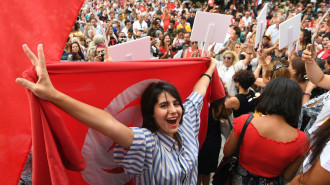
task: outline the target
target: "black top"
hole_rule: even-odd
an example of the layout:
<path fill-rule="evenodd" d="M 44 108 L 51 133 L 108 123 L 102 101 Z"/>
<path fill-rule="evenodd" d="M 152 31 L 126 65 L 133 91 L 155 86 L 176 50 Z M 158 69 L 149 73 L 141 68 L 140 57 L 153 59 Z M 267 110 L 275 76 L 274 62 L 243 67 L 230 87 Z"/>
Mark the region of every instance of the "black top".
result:
<path fill-rule="evenodd" d="M 251 90 L 250 89 L 248 94 L 237 94 L 236 96 L 240 103 L 240 106 L 238 110 L 233 110 L 233 113 L 235 118 L 241 116 L 242 114 L 246 114 L 254 111 L 254 107 L 251 107 L 251 103 L 255 95 L 254 91 Z"/>

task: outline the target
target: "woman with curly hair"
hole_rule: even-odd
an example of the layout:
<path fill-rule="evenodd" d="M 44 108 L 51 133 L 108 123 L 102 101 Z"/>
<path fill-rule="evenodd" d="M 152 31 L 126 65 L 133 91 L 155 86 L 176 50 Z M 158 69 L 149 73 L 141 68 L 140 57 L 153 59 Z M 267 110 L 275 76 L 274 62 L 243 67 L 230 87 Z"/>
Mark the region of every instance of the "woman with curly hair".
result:
<path fill-rule="evenodd" d="M 233 75 L 233 80 L 236 86 L 239 90 L 238 94 L 226 100 L 225 104 L 226 108 L 231 108 L 233 109 L 233 113 L 235 118 L 241 116 L 242 114 L 246 114 L 254 111 L 254 107 L 250 104 L 251 101 L 255 95 L 254 91 L 252 89 L 248 89 L 254 84 L 255 80 L 254 74 L 250 71 L 246 70 L 242 70 L 237 72 L 236 72 L 234 76 Z"/>

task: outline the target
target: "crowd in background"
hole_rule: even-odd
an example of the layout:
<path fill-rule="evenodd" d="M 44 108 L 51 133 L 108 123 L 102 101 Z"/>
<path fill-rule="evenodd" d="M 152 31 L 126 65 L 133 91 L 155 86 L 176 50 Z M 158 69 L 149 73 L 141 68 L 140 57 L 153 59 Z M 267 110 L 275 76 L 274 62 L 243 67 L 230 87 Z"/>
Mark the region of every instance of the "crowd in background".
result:
<path fill-rule="evenodd" d="M 270 178 L 275 178 L 282 176 L 287 183 L 295 177 L 291 184 L 298 184 L 308 178 L 312 178 L 308 172 L 322 165 L 321 174 L 326 176 L 316 180 L 328 182 L 330 171 L 329 157 L 323 155 L 330 156 L 329 141 L 329 121 L 324 121 L 323 130 L 318 131 L 319 135 L 313 134 L 322 121 L 330 116 L 329 103 L 330 65 L 330 16 L 326 16 L 321 23 L 321 19 L 330 6 L 328 1 L 306 2 L 274 1 L 264 2 L 260 4 L 256 1 L 246 1 L 242 4 L 225 1 L 221 4 L 209 4 L 190 1 L 126 1 L 88 0 L 82 7 L 66 42 L 61 61 L 111 61 L 111 52 L 109 57 L 105 52 L 106 48 L 119 44 L 150 36 L 150 59 L 190 58 L 195 57 L 208 56 L 216 59 L 218 73 L 225 87 L 227 96 L 223 102 L 222 109 L 230 109 L 233 113 L 228 119 L 237 118 L 232 129 L 230 121 L 224 121 L 220 115 L 212 115 L 221 123 L 221 132 L 227 140 L 224 152 L 225 157 L 233 154 L 231 147 L 235 133 L 238 138 L 242 125 L 236 124 L 242 119 L 241 115 L 256 112 L 255 116 L 267 115 L 263 118 L 257 118 L 253 123 L 256 133 L 248 129 L 246 135 L 260 134 L 254 141 L 260 141 L 264 144 L 257 147 L 273 146 L 275 149 L 272 154 L 266 153 L 261 149 L 259 155 L 254 153 L 246 148 L 242 150 L 243 158 L 239 160 L 242 173 L 248 174 L 242 177 L 255 181 L 254 175 Z M 191 32 L 194 26 L 194 21 L 197 11 L 233 15 L 225 43 L 211 43 L 206 52 L 202 50 L 203 43 L 191 40 Z M 289 55 L 288 48 L 279 49 L 279 24 L 300 13 L 302 14 L 300 38 L 295 43 L 293 52 Z M 214 158 L 199 159 L 199 169 L 198 184 L 210 184 L 210 173 L 214 172 L 218 164 L 218 151 Z M 257 28 L 257 17 L 266 2 L 269 7 L 267 14 L 267 25 L 260 49 L 254 48 Z M 295 176 L 306 154 L 312 159 L 307 161 L 302 174 Z M 274 123 L 274 132 L 268 133 L 262 122 Z M 269 103 L 256 106 L 260 100 L 259 93 L 265 93 L 269 96 L 263 96 L 263 102 Z M 283 99 L 276 97 L 272 97 L 272 93 L 279 90 L 281 91 Z M 308 154 L 310 147 L 309 139 L 312 147 L 317 151 L 313 154 Z M 258 158 L 255 163 L 249 163 L 250 157 Z M 309 52 L 313 40 L 315 49 L 313 53 Z M 274 179 L 270 182 L 282 184 L 282 180 Z M 281 78 L 291 79 L 295 83 L 287 82 Z M 301 102 L 291 106 L 297 98 Z M 207 138 L 204 144 L 211 141 L 211 137 Z M 288 85 L 299 87 L 286 89 Z M 288 102 L 280 104 L 284 98 Z M 216 165 L 208 166 L 208 161 Z M 327 74 L 325 81 L 322 74 Z M 277 81 L 273 81 L 276 77 L 280 77 Z M 321 143 L 321 135 L 325 141 Z M 271 155 L 265 157 L 261 155 Z M 94 15 L 91 9 L 95 11 Z M 234 132 L 230 134 L 233 128 Z"/>

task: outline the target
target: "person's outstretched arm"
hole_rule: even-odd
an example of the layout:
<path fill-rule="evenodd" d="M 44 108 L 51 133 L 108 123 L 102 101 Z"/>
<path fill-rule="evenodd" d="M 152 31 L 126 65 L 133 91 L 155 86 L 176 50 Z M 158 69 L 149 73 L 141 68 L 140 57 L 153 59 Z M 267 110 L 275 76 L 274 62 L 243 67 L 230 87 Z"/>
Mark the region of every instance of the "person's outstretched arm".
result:
<path fill-rule="evenodd" d="M 330 75 L 325 75 L 316 63 L 315 59 L 316 57 L 315 46 L 313 52 L 310 52 L 311 44 L 309 44 L 303 52 L 302 57 L 302 59 L 305 63 L 306 72 L 311 82 L 320 87 L 330 90 Z"/>
<path fill-rule="evenodd" d="M 62 93 L 54 88 L 49 77 L 48 72 L 46 68 L 46 64 L 42 45 L 40 44 L 38 47 L 38 57 L 35 56 L 30 50 L 27 45 L 23 45 L 23 49 L 26 54 L 36 69 L 38 77 L 37 84 L 21 78 L 17 78 L 16 81 L 18 84 L 30 90 L 37 96 L 52 103 L 56 106 L 76 119 L 81 122 L 88 126 L 101 132 L 105 135 L 108 136 L 121 146 L 127 149 L 131 146 L 133 139 L 134 135 L 133 131 L 118 121 L 112 116 L 103 110 L 97 108 L 81 102 L 70 97 Z"/>
<path fill-rule="evenodd" d="M 202 95 L 203 99 L 205 97 L 208 86 L 210 82 L 210 76 L 211 78 L 215 69 L 216 65 L 215 59 L 212 58 L 210 62 L 209 67 L 205 73 L 203 73 L 207 75 L 202 75 L 195 85 L 193 89 L 193 92 L 197 92 Z M 209 75 L 209 77 L 207 76 Z"/>

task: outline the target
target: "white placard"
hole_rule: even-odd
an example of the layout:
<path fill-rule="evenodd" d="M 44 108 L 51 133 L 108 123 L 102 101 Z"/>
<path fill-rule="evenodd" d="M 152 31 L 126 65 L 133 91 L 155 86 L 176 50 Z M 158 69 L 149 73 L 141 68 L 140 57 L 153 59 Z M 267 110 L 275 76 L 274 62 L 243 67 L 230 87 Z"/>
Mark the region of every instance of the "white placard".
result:
<path fill-rule="evenodd" d="M 150 36 L 125 43 L 112 46 L 108 48 L 108 52 L 111 57 L 112 57 L 113 61 L 122 61 L 141 60 L 149 60 L 150 58 Z"/>
<path fill-rule="evenodd" d="M 257 18 L 257 25 L 256 36 L 254 48 L 257 48 L 259 44 L 263 43 L 262 42 L 264 33 L 266 28 L 267 22 L 266 15 L 267 17 L 268 7 L 268 2 L 263 8 Z"/>
<path fill-rule="evenodd" d="M 182 58 L 183 50 L 179 50 L 173 57 L 173 58 L 177 59 Z"/>
<path fill-rule="evenodd" d="M 300 33 L 301 27 L 300 29 L 301 23 L 301 14 L 299 14 L 295 16 L 284 22 L 279 25 L 280 32 L 279 43 L 279 49 L 283 49 L 285 47 L 289 46 L 289 54 L 291 54 L 293 47 L 293 43 L 300 37 Z"/>
<path fill-rule="evenodd" d="M 205 42 L 204 46 L 203 51 L 207 51 L 207 48 L 211 42 L 214 43 L 224 43 L 228 29 L 229 25 L 231 24 L 231 20 L 232 16 L 230 15 L 217 14 L 213 13 L 197 11 L 195 19 L 194 22 L 194 26 L 191 35 L 191 39 L 192 41 L 196 41 Z"/>

